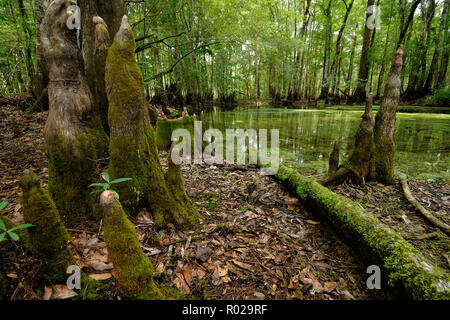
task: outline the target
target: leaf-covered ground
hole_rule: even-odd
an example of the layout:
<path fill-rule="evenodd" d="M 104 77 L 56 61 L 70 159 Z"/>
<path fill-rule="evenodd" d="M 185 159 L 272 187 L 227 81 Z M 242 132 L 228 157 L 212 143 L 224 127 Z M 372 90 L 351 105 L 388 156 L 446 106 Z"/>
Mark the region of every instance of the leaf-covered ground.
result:
<path fill-rule="evenodd" d="M 183 172 L 188 192 L 204 217 L 200 230 L 180 231 L 169 225 L 160 233 L 153 228 L 151 213 L 143 210 L 134 219 L 143 250 L 150 258 L 157 272 L 166 272 L 172 280 L 184 293 L 202 297 L 204 287 L 211 299 L 361 299 L 392 298 L 386 291 L 371 291 L 366 288 L 366 265 L 359 260 L 357 255 L 331 230 L 271 178 L 260 175 L 256 169 L 248 168 L 243 170 L 228 166 L 184 166 Z M 0 126 L 0 173 L 2 177 L 0 185 L 0 199 L 9 200 L 10 204 L 3 213 L 19 223 L 22 219 L 20 193 L 17 180 L 24 169 L 33 169 L 42 179 L 45 188 L 47 179 L 47 163 L 44 151 L 42 134 L 47 113 L 28 115 L 11 106 L 0 108 L 1 115 Z M 336 187 L 336 191 L 362 203 L 395 229 L 403 233 L 405 228 L 412 228 L 411 236 L 417 237 L 433 231 L 429 225 L 408 206 L 398 187 L 389 187 L 369 184 L 363 187 L 346 186 Z M 109 261 L 105 244 L 102 238 L 102 224 L 96 225 L 82 225 L 70 230 L 72 236 L 71 247 L 79 265 L 92 277 L 105 283 L 113 283 L 113 266 Z M 9 264 L 8 275 L 11 279 L 13 299 L 50 299 L 71 297 L 72 293 L 63 287 L 45 288 L 39 269 L 39 262 L 25 254 L 16 257 L 15 263 Z M 448 216 L 448 186 L 413 183 L 412 192 L 424 190 L 423 201 L 429 201 L 432 210 L 440 212 L 443 217 Z M 114 286 L 101 293 L 96 299 L 118 299 Z M 448 238 L 438 232 L 439 252 L 448 251 Z M 438 259 L 445 268 L 446 257 L 442 256 Z M 412 240 L 420 249 L 423 240 Z M 161 161 L 165 166 L 165 154 Z M 398 204 L 398 211 L 392 208 Z"/>

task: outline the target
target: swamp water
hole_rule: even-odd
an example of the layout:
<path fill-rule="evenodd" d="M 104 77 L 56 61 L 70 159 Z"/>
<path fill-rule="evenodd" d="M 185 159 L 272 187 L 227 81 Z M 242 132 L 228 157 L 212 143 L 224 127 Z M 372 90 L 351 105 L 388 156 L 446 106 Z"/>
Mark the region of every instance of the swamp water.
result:
<path fill-rule="evenodd" d="M 209 113 L 205 115 L 205 129 L 212 128 L 219 129 L 225 134 L 226 129 L 267 129 L 269 133 L 271 129 L 278 129 L 280 141 L 280 155 L 284 165 L 296 168 L 303 172 L 327 172 L 329 156 L 333 147 L 334 139 L 339 139 L 341 148 L 341 161 L 347 158 L 353 146 L 355 135 L 364 111 L 364 107 L 353 107 L 342 110 L 333 108 L 321 110 L 301 110 L 268 108 L 258 109 L 238 109 L 231 111 Z M 395 141 L 396 145 L 396 174 L 401 176 L 405 175 L 410 179 L 423 180 L 450 179 L 450 114 L 420 113 L 398 113 L 397 117 Z"/>

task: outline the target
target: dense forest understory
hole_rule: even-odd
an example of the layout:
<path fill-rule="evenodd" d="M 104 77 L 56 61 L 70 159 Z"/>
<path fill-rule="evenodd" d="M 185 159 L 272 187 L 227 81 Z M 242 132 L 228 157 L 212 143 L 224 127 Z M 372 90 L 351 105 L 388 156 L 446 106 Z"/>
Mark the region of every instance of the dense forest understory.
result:
<path fill-rule="evenodd" d="M 449 0 L 276 0 L 272 1 L 160 0 L 125 1 L 121 0 L 0 0 L 0 195 L 0 300 L 207 300 L 305 300 L 450 299 L 450 145 Z M 261 146 L 261 136 L 251 137 L 250 131 L 266 132 L 271 129 L 269 154 L 276 163 L 275 173 L 263 163 L 261 150 L 252 163 L 252 153 Z M 232 140 L 232 158 L 244 151 L 245 164 L 223 159 L 218 151 Z M 368 266 L 382 270 L 381 288 L 370 288 Z M 188 155 L 191 164 L 175 162 L 197 135 L 204 141 L 193 143 Z M 79 271 L 78 287 L 70 287 L 69 276 Z M 199 147 L 206 153 L 199 163 L 195 162 Z M 222 163 L 209 164 L 206 151 L 217 159 Z M 249 130 L 233 137 L 227 129 Z M 222 141 L 208 129 L 221 129 Z M 181 140 L 175 138 L 176 129 L 185 129 Z"/>

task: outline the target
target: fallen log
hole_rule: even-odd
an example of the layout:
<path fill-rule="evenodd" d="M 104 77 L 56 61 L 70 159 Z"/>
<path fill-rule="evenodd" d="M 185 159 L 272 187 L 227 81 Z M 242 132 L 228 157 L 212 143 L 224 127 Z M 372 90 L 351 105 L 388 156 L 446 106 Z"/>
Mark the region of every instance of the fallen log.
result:
<path fill-rule="evenodd" d="M 415 247 L 375 217 L 366 212 L 362 206 L 342 196 L 335 193 L 313 180 L 304 177 L 294 170 L 281 166 L 275 177 L 309 206 L 313 212 L 319 214 L 331 223 L 361 255 L 371 265 L 378 265 L 382 270 L 383 279 L 397 296 L 405 296 L 411 299 L 428 300 L 450 299 L 450 275 L 435 265 L 429 260 Z"/>
<path fill-rule="evenodd" d="M 435 226 L 439 228 L 443 231 L 448 235 L 450 235 L 450 226 L 436 218 L 433 214 L 422 206 L 413 196 L 406 180 L 401 180 L 401 185 L 405 196 L 410 203 L 411 204 L 430 222 Z"/>

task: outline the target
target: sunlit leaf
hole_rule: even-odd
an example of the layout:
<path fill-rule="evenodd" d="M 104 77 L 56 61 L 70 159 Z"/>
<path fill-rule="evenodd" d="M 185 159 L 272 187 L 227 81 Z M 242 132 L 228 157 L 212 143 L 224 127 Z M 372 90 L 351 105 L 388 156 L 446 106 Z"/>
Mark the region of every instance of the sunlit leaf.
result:
<path fill-rule="evenodd" d="M 8 235 L 15 241 L 18 241 L 19 239 L 19 237 L 16 233 L 8 231 Z"/>
<path fill-rule="evenodd" d="M 102 178 L 107 182 L 109 183 L 110 179 L 110 176 L 108 172 L 103 172 L 102 174 Z"/>
<path fill-rule="evenodd" d="M 115 184 L 128 181 L 132 180 L 132 178 L 119 178 L 121 179 L 117 179 L 110 182 L 110 184 Z"/>

